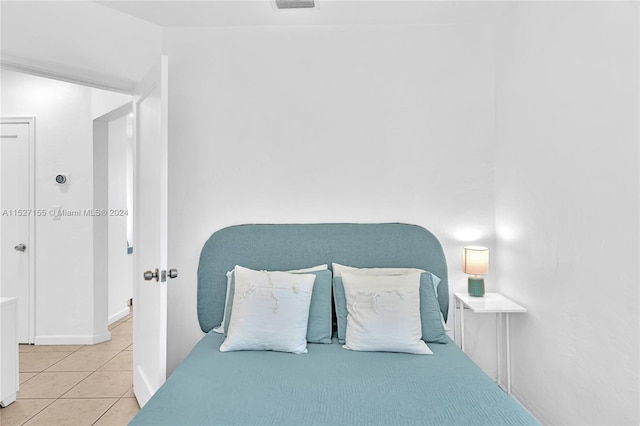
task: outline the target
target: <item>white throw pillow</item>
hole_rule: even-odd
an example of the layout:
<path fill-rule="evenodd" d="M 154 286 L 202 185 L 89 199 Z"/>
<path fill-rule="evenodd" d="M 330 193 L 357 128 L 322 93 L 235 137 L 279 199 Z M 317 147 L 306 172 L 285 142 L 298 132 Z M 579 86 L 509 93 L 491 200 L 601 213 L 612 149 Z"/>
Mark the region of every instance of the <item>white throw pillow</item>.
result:
<path fill-rule="evenodd" d="M 333 277 L 341 277 L 343 273 L 348 273 L 368 276 L 379 275 L 400 275 L 426 271 L 416 268 L 359 268 L 343 265 L 336 263 L 332 263 Z"/>
<path fill-rule="evenodd" d="M 245 350 L 268 350 L 297 353 L 306 353 L 306 336 L 310 305 L 315 274 L 293 274 L 281 272 L 256 271 L 236 265 L 234 270 L 235 280 L 235 290 L 232 308 L 234 313 L 231 317 L 227 336 L 219 350 L 223 352 Z"/>
<path fill-rule="evenodd" d="M 359 268 L 347 266 L 336 263 L 332 263 L 333 277 L 341 277 L 343 273 L 350 273 L 369 276 L 372 275 L 399 275 L 420 272 L 426 272 L 431 274 L 436 298 L 438 298 L 438 287 L 441 281 L 439 277 L 429 271 L 416 268 L 377 268 L 379 267 L 371 268 Z"/>
<path fill-rule="evenodd" d="M 230 291 L 231 282 L 233 278 L 233 270 L 226 272 L 227 282 L 225 303 L 224 307 L 222 323 L 217 327 L 213 329 L 214 332 L 220 334 L 224 334 L 225 324 L 225 319 L 227 315 L 228 304 L 230 297 L 229 293 Z M 295 270 L 283 271 L 290 273 L 300 273 L 315 272 L 324 270 L 328 270 L 328 264 L 319 265 L 312 267 Z"/>
<path fill-rule="evenodd" d="M 230 297 L 230 290 L 231 282 L 233 275 L 233 270 L 227 272 L 226 275 L 227 278 L 225 303 L 224 307 L 222 323 L 217 327 L 213 329 L 214 332 L 220 334 L 224 334 L 225 323 L 225 319 L 227 315 L 228 305 Z"/>
<path fill-rule="evenodd" d="M 432 352 L 421 338 L 422 334 L 420 312 L 420 271 L 411 274 L 397 275 L 363 275 L 347 273 L 342 273 L 348 312 L 345 343 L 344 348 L 359 351 L 405 352 L 415 354 L 432 354 Z"/>

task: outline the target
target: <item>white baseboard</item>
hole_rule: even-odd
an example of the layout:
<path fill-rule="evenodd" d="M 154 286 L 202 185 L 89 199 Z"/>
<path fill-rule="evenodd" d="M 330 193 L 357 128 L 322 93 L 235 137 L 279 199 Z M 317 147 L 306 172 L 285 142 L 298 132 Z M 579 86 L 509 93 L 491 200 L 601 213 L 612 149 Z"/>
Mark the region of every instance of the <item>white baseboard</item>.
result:
<path fill-rule="evenodd" d="M 94 335 L 63 335 L 41 336 L 35 336 L 35 345 L 91 345 L 111 340 L 111 333 L 107 330 L 106 332 Z"/>
<path fill-rule="evenodd" d="M 535 414 L 523 403 L 522 399 L 518 397 L 516 393 L 512 391 L 511 395 L 512 399 L 516 401 L 529 415 L 541 424 L 549 424 L 549 422 L 544 422 L 540 421 L 541 417 L 541 416 L 537 415 L 533 415 Z"/>
<path fill-rule="evenodd" d="M 108 321 L 109 326 L 113 323 L 126 316 L 130 313 L 130 308 L 128 307 L 124 307 L 123 309 L 114 314 L 109 316 Z"/>

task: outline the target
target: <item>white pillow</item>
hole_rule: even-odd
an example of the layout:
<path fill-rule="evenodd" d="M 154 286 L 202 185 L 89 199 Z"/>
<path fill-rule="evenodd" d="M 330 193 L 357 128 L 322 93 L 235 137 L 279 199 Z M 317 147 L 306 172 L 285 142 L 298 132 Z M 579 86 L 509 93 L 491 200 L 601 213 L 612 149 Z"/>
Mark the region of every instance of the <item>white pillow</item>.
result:
<path fill-rule="evenodd" d="M 341 277 L 343 273 L 351 273 L 365 276 L 378 275 L 400 275 L 418 272 L 423 272 L 431 274 L 433 286 L 436 298 L 438 300 L 438 287 L 441 281 L 439 277 L 429 271 L 416 268 L 359 268 L 347 266 L 336 263 L 332 263 L 333 277 Z M 446 332 L 448 327 L 446 326 L 442 312 L 439 313 Z"/>
<path fill-rule="evenodd" d="M 345 343 L 344 348 L 352 350 L 365 351 L 403 352 L 415 354 L 433 354 L 425 342 L 421 340 L 422 335 L 420 311 L 420 271 L 411 274 L 397 275 L 375 275 L 371 276 L 347 273 L 342 274 L 348 311 Z"/>
<path fill-rule="evenodd" d="M 226 272 L 227 282 L 225 303 L 224 307 L 222 323 L 217 327 L 213 329 L 214 332 L 220 334 L 224 334 L 225 323 L 225 319 L 227 315 L 228 305 L 229 300 L 230 296 L 229 294 L 231 282 L 233 278 L 233 270 Z M 301 273 L 314 272 L 324 270 L 328 270 L 328 266 L 329 265 L 325 264 L 312 267 L 295 270 L 283 271 L 290 273 Z"/>
<path fill-rule="evenodd" d="M 341 277 L 343 273 L 350 273 L 369 276 L 372 275 L 399 275 L 417 272 L 427 272 L 431 274 L 436 298 L 438 298 L 438 287 L 441 281 L 439 277 L 429 271 L 416 268 L 357 268 L 334 263 L 332 264 L 333 277 Z"/>
<path fill-rule="evenodd" d="M 230 296 L 229 292 L 230 292 L 231 281 L 233 276 L 233 270 L 227 272 L 226 275 L 227 278 L 225 303 L 224 307 L 222 323 L 217 327 L 213 329 L 214 332 L 220 334 L 224 334 L 225 319 L 227 314 L 229 300 Z"/>
<path fill-rule="evenodd" d="M 427 271 L 416 268 L 359 268 L 347 266 L 336 263 L 332 263 L 333 277 L 341 277 L 343 273 L 348 273 L 368 276 L 379 275 L 401 275 L 419 272 L 421 273 Z"/>
<path fill-rule="evenodd" d="M 268 350 L 297 353 L 306 353 L 306 336 L 310 305 L 315 274 L 293 274 L 281 272 L 254 271 L 237 265 L 234 270 L 235 280 L 235 290 L 233 304 L 233 314 L 230 320 L 227 336 L 220 348 L 221 352 L 244 350 Z"/>

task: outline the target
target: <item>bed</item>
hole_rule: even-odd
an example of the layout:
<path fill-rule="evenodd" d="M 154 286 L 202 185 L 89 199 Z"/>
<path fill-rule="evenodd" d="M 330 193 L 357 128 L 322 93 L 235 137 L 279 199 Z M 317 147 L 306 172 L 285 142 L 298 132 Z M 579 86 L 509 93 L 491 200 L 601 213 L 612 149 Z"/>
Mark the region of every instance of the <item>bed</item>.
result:
<path fill-rule="evenodd" d="M 373 267 L 421 268 L 434 274 L 440 278 L 436 300 L 443 319 L 447 319 L 449 299 L 446 260 L 440 243 L 432 233 L 419 226 L 402 224 L 293 224 L 289 225 L 244 225 L 225 228 L 213 234 L 202 249 L 198 271 L 198 319 L 204 336 L 164 384 L 132 420 L 131 425 L 336 425 L 377 424 L 391 425 L 430 424 L 538 424 L 535 420 L 485 374 L 452 342 L 427 344 L 434 354 L 426 356 L 405 353 L 352 351 L 343 349 L 335 333 L 328 343 L 308 343 L 308 353 L 298 354 L 270 351 L 220 352 L 225 336 L 212 331 L 223 321 L 227 289 L 226 273 L 239 264 L 257 270 L 282 271 L 313 265 L 339 263 L 362 268 Z"/>

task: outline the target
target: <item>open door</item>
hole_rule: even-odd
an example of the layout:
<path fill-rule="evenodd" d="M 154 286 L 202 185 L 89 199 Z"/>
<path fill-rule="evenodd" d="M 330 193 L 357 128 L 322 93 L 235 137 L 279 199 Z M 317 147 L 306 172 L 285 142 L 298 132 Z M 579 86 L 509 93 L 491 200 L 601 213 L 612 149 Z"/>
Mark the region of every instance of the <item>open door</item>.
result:
<path fill-rule="evenodd" d="M 177 276 L 177 271 L 167 272 L 167 189 L 168 155 L 168 77 L 168 58 L 164 55 L 134 91 L 135 137 L 134 164 L 134 281 L 133 374 L 134 392 L 140 406 L 144 406 L 166 379 L 167 327 L 167 278 Z"/>

